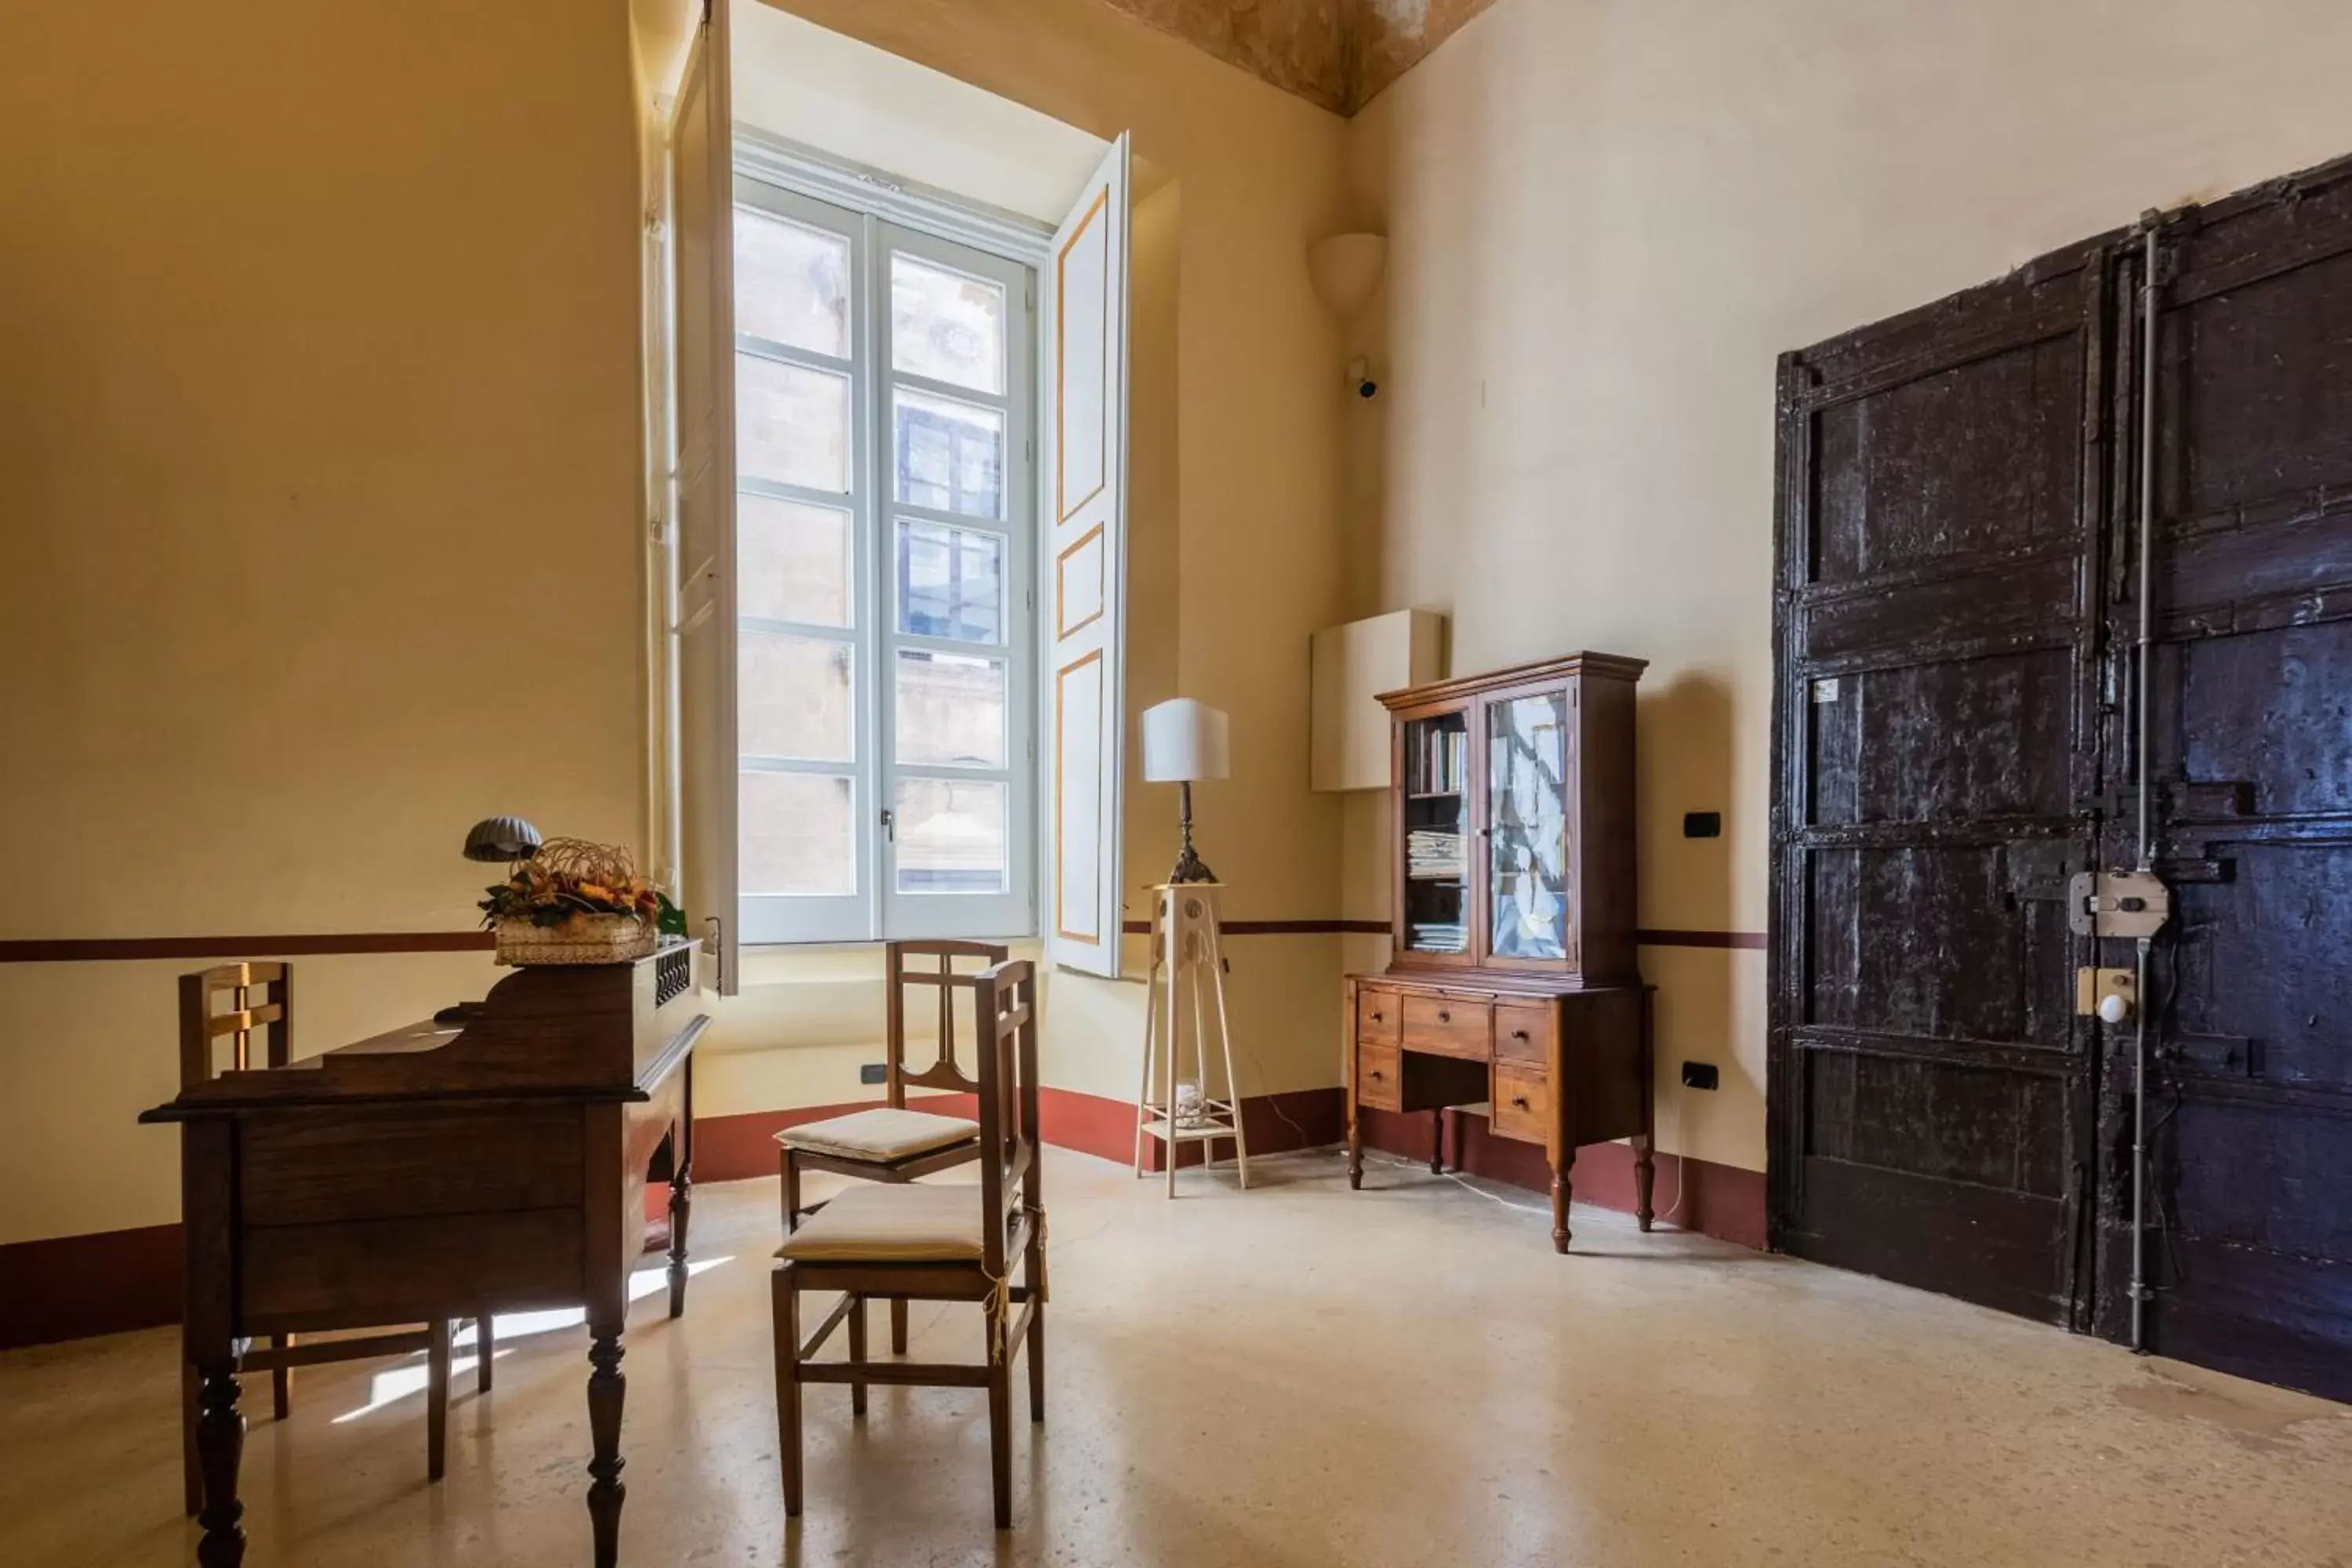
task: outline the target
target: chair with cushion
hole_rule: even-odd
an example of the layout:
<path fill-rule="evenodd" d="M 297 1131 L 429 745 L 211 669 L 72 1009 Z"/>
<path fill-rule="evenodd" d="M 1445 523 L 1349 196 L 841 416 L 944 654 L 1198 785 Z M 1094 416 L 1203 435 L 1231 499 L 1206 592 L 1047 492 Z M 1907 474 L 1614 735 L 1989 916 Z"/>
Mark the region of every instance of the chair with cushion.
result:
<path fill-rule="evenodd" d="M 275 963 L 230 963 L 180 977 L 181 1074 L 184 1089 L 209 1081 L 219 1069 L 217 1042 L 225 1037 L 231 1042 L 226 1070 L 287 1068 L 290 1058 L 291 966 Z M 241 1358 L 242 1367 L 271 1373 L 273 1417 L 285 1421 L 290 1413 L 291 1371 L 299 1365 L 424 1352 L 427 1359 L 426 1412 L 428 1478 L 437 1481 L 444 1474 L 452 1336 L 450 1321 L 443 1321 L 397 1331 L 296 1343 L 292 1335 L 273 1335 L 268 1347 L 248 1350 Z M 194 1364 L 183 1356 L 184 1503 L 194 1517 L 202 1507 L 202 1480 L 195 1441 L 198 1383 Z M 487 1314 L 477 1321 L 478 1388 L 489 1390 L 494 1350 L 491 1322 Z M 263 1035 L 263 1061 L 253 1061 L 253 1036 Z"/>
<path fill-rule="evenodd" d="M 792 1234 L 802 1217 L 823 1206 L 801 1202 L 801 1177 L 806 1171 L 823 1171 L 898 1184 L 973 1161 L 980 1155 L 979 1123 L 967 1118 L 908 1109 L 908 1086 L 964 1093 L 977 1092 L 978 1082 L 963 1071 L 957 1057 L 955 993 L 974 986 L 976 972 L 957 970 L 958 960 L 976 961 L 975 967 L 1003 963 L 1008 953 L 1003 946 L 960 941 L 892 942 L 886 949 L 886 1105 L 786 1130 L 779 1135 L 784 1231 Z M 927 987 L 937 991 L 937 1060 L 920 1071 L 908 1070 L 906 1060 L 908 987 Z M 891 1308 L 891 1349 L 903 1355 L 907 1345 L 907 1310 L 901 1301 Z"/>
<path fill-rule="evenodd" d="M 877 1184 L 850 1188 L 797 1226 L 781 1249 L 772 1284 L 780 1447 L 787 1515 L 803 1511 L 803 1387 L 811 1384 L 850 1384 L 853 1417 L 865 1414 L 868 1384 L 983 1388 L 988 1392 L 994 1518 L 998 1529 L 1011 1527 L 1011 1363 L 1026 1344 L 1030 1420 L 1044 1420 L 1044 1307 L 1046 1300 L 1045 1227 L 1039 1161 L 1035 979 L 1032 963 L 1015 960 L 972 976 L 980 1023 L 978 1184 Z M 978 1302 L 983 1309 L 985 1360 L 981 1363 L 868 1361 L 866 1303 L 877 1297 L 902 1310 L 908 1300 Z M 800 1299 L 807 1291 L 839 1292 L 842 1299 L 803 1342 Z M 813 1359 L 841 1323 L 848 1323 L 847 1361 L 818 1363 Z"/>

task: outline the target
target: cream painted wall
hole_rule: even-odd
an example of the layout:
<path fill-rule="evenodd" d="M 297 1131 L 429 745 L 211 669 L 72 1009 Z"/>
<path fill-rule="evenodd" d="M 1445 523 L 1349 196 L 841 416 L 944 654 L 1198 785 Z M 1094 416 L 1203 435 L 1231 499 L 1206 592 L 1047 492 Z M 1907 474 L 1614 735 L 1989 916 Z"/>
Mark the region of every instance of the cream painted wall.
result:
<path fill-rule="evenodd" d="M 253 0 L 240 5 L 17 6 L 0 64 L 0 435 L 6 573 L 0 573 L 0 820 L 9 826 L 0 939 L 465 929 L 484 879 L 457 855 L 465 827 L 488 811 L 521 811 L 550 829 L 632 841 L 642 823 L 637 141 L 625 0 L 411 0 L 394 7 Z M 131 1120 L 175 1087 L 174 976 L 190 962 L 0 965 L 0 1082 L 25 1106 L 0 1151 L 0 1242 L 171 1220 L 177 1212 L 173 1135 Z M 299 1037 L 324 1043 L 385 1028 L 488 984 L 486 955 L 301 960 Z"/>
<path fill-rule="evenodd" d="M 1762 931 L 1766 918 L 1773 384 L 1775 355 L 1927 301 L 2160 205 L 2216 195 L 2352 150 L 2352 106 L 2340 65 L 2352 56 L 2352 9 L 2331 0 L 1985 0 L 1974 5 L 1799 0 L 1766 6 L 1652 0 L 1500 0 L 1350 122 L 1348 151 L 1359 216 L 1390 233 L 1387 297 L 1358 335 L 1380 362 L 1382 398 L 1352 416 L 1347 510 L 1359 525 L 1350 613 L 1416 605 L 1450 612 L 1456 673 L 1587 646 L 1649 658 L 1640 715 L 1643 926 Z M 1764 954 L 1648 948 L 1643 963 L 1660 989 L 1664 1145 L 1754 1169 L 1763 1165 Z M 1686 1057 L 1720 1063 L 1725 1088 L 1713 1097 L 1679 1090 L 1675 1065 Z M 1725 812 L 1723 839 L 1684 842 L 1678 819 L 1693 808 Z M 1350 808 L 1349 846 L 1378 845 L 1368 816 Z"/>

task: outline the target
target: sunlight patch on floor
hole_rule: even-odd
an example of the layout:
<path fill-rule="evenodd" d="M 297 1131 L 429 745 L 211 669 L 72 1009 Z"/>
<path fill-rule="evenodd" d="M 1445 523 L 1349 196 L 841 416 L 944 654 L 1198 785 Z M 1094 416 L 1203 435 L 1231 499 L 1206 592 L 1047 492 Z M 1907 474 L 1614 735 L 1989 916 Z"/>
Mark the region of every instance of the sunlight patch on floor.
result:
<path fill-rule="evenodd" d="M 334 1419 L 336 1426 L 356 1420 L 425 1391 L 430 1375 L 426 1360 L 421 1353 L 373 1375 L 367 1403 Z M 493 1362 L 510 1353 L 506 1348 L 517 1340 L 580 1327 L 585 1323 L 584 1307 L 497 1315 L 493 1318 L 495 1341 L 500 1348 L 493 1352 Z M 632 1303 L 667 1289 L 667 1264 L 633 1271 L 628 1281 L 627 1298 Z M 452 1338 L 451 1382 L 475 1368 L 478 1357 L 453 1353 L 478 1342 L 478 1331 L 470 1321 Z M 689 1278 L 733 1260 L 730 1255 L 688 1262 Z"/>

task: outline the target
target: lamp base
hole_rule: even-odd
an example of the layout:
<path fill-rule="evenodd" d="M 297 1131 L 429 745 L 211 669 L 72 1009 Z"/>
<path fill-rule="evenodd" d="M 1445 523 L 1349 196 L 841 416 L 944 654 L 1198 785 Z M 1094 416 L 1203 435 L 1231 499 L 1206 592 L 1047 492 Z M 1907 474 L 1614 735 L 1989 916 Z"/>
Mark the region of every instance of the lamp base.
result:
<path fill-rule="evenodd" d="M 1181 846 L 1180 855 L 1168 879 L 1169 885 L 1214 882 L 1218 880 L 1195 853 L 1192 839 L 1192 786 L 1190 781 L 1180 781 Z"/>
<path fill-rule="evenodd" d="M 1167 879 L 1169 885 L 1178 885 L 1217 882 L 1218 879 L 1200 858 L 1191 846 L 1186 844 Z"/>

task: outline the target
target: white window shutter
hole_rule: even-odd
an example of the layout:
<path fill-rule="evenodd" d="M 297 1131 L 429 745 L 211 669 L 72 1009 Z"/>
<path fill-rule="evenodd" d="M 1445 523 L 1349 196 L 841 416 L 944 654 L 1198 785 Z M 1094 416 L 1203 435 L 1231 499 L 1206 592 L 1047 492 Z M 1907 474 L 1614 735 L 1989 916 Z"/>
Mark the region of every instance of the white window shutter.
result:
<path fill-rule="evenodd" d="M 730 996 L 738 992 L 736 489 L 734 388 L 732 156 L 728 0 L 710 0 L 676 100 L 670 138 L 672 208 L 676 233 L 673 337 L 677 360 L 675 477 L 678 584 L 676 655 L 678 713 L 681 904 L 717 963 L 719 990 Z"/>
<path fill-rule="evenodd" d="M 1123 652 L 1127 478 L 1129 143 L 1121 134 L 1055 234 L 1044 280 L 1041 511 L 1049 521 L 1039 603 L 1045 715 L 1040 766 L 1048 852 L 1043 876 L 1044 945 L 1052 963 L 1110 977 L 1118 973 L 1121 925 Z"/>

